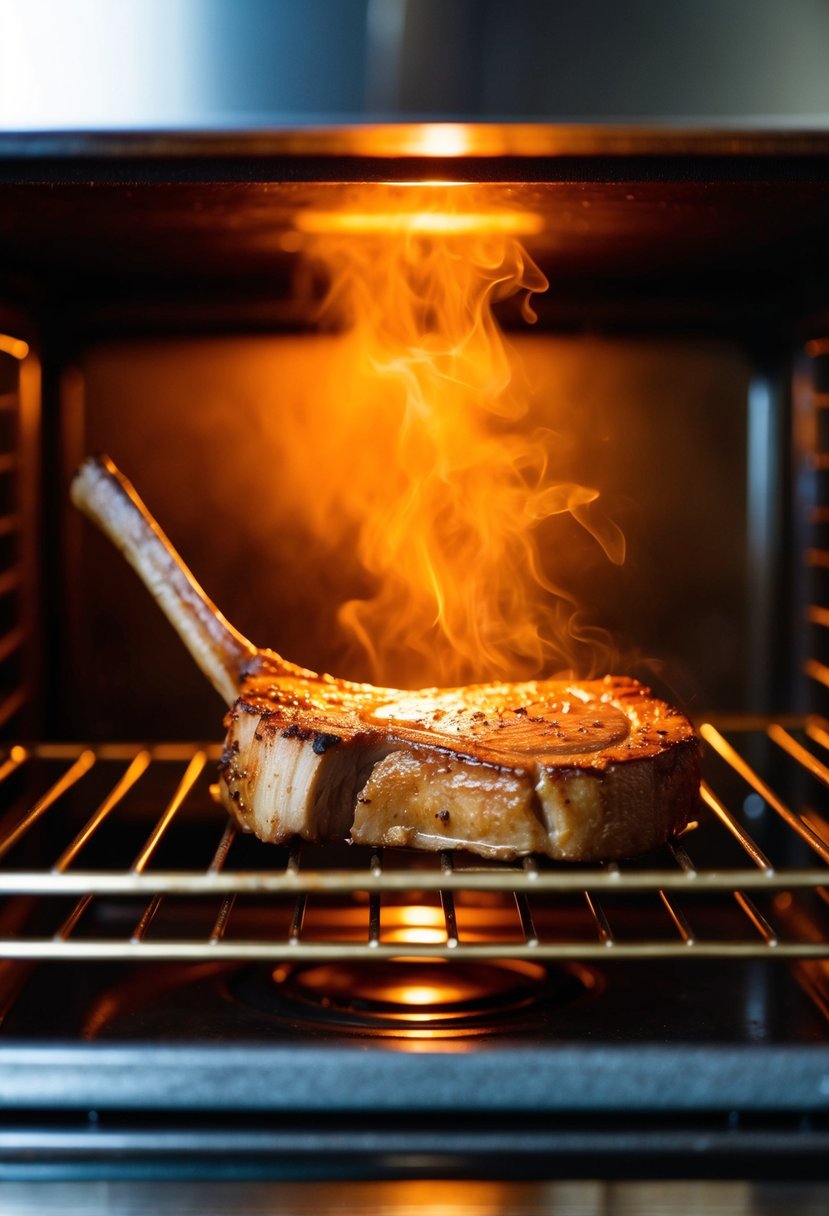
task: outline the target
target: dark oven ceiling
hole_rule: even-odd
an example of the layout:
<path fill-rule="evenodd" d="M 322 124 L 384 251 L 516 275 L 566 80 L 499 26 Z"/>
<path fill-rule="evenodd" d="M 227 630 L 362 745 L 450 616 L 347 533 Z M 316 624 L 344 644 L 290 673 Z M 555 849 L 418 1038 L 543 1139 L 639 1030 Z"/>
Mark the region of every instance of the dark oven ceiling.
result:
<path fill-rule="evenodd" d="M 412 182 L 430 182 L 435 191 L 462 191 L 462 206 L 533 213 L 539 231 L 525 239 L 528 248 L 554 285 L 541 304 L 541 322 L 633 319 L 713 317 L 803 317 L 819 306 L 829 260 L 829 139 L 820 135 L 765 135 L 587 128 L 402 126 L 244 135 L 0 136 L 0 288 L 11 303 L 87 306 L 93 318 L 105 303 L 111 323 L 123 324 L 118 306 L 197 304 L 196 312 L 214 307 L 220 322 L 304 323 L 292 302 L 295 252 L 284 238 L 308 210 L 340 212 L 360 204 L 362 183 L 384 183 L 389 206 L 407 206 Z M 447 149 L 469 154 L 429 156 L 438 131 Z M 672 308 L 658 315 L 653 304 Z"/>

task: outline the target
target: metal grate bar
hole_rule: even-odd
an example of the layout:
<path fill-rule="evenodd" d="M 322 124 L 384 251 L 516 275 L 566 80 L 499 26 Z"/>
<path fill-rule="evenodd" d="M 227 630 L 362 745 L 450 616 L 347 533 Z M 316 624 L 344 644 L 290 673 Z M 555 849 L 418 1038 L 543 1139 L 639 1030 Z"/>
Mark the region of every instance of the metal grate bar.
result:
<path fill-rule="evenodd" d="M 825 749 L 829 750 L 829 730 L 824 720 L 816 718 L 808 718 L 805 727 L 807 735 Z"/>
<path fill-rule="evenodd" d="M 522 868 L 527 877 L 531 880 L 537 880 L 539 872 L 538 864 L 535 858 L 531 856 L 528 856 L 522 859 Z"/>
<path fill-rule="evenodd" d="M 151 759 L 151 753 L 146 750 L 138 753 L 116 785 L 101 803 L 97 810 L 54 864 L 53 871 L 64 872 L 75 859 L 91 837 L 149 766 Z"/>
<path fill-rule="evenodd" d="M 683 911 L 670 900 L 664 891 L 660 890 L 659 896 L 671 920 L 684 943 L 689 946 L 694 946 L 696 938 L 688 920 Z"/>
<path fill-rule="evenodd" d="M 82 897 L 75 905 L 69 915 L 57 931 L 55 935 L 55 941 L 66 941 L 78 923 L 94 897 L 90 894 Z"/>
<path fill-rule="evenodd" d="M 371 892 L 369 899 L 369 909 L 368 942 L 369 946 L 373 948 L 379 944 L 381 932 L 381 897 L 379 892 Z"/>
<path fill-rule="evenodd" d="M 296 896 L 293 909 L 291 925 L 289 933 L 289 942 L 292 947 L 299 946 L 307 908 L 308 896 L 305 891 Z M 290 847 L 289 858 L 285 870 L 286 875 L 298 876 L 300 871 L 302 846 L 296 843 Z"/>
<path fill-rule="evenodd" d="M 0 662 L 4 662 L 8 658 L 19 650 L 24 642 L 25 635 L 23 628 L 17 628 L 12 630 L 0 640 Z"/>
<path fill-rule="evenodd" d="M 829 786 L 829 767 L 814 756 L 785 729 L 777 723 L 770 725 L 767 730 L 768 737 L 785 751 L 811 774 L 825 785 Z"/>
<path fill-rule="evenodd" d="M 207 758 L 203 751 L 197 751 L 190 761 L 176 791 L 131 867 L 133 873 L 142 874 L 156 849 L 205 765 Z"/>
<path fill-rule="evenodd" d="M 292 947 L 296 947 L 300 944 L 302 931 L 307 907 L 308 898 L 307 894 L 303 892 L 296 897 L 293 909 L 291 925 L 289 935 L 289 942 Z"/>
<path fill-rule="evenodd" d="M 669 850 L 679 866 L 683 873 L 692 877 L 696 875 L 696 868 L 684 846 L 677 841 L 671 841 L 668 845 Z"/>
<path fill-rule="evenodd" d="M 130 944 L 137 944 L 143 941 L 149 928 L 159 912 L 163 899 L 163 895 L 157 894 L 153 896 L 136 925 L 130 939 Z"/>
<path fill-rule="evenodd" d="M 829 846 L 790 809 L 759 776 L 754 770 L 735 750 L 711 724 L 704 724 L 699 732 L 765 800 L 777 813 L 809 846 L 823 861 L 829 864 Z"/>
<path fill-rule="evenodd" d="M 381 896 L 379 891 L 370 891 L 369 900 L 369 910 L 368 943 L 370 947 L 374 948 L 379 944 L 381 932 Z M 376 849 L 372 851 L 370 862 L 370 870 L 373 876 L 378 877 L 382 875 L 382 856 L 380 850 Z"/>
<path fill-rule="evenodd" d="M 454 948 L 459 944 L 459 937 L 454 899 L 454 894 L 449 890 L 441 889 L 440 896 L 445 925 L 447 947 Z M 444 876 L 451 876 L 454 870 L 454 866 L 451 853 L 444 851 L 440 855 L 441 871 Z"/>
<path fill-rule="evenodd" d="M 757 867 L 764 873 L 769 874 L 773 873 L 773 868 L 763 852 L 734 819 L 713 792 L 706 785 L 703 789 L 703 796 L 710 807 L 741 844 Z M 768 946 L 777 947 L 778 937 L 769 923 L 760 912 L 753 901 L 740 890 L 734 890 L 734 899 Z"/>
<path fill-rule="evenodd" d="M 20 746 L 13 746 L 10 751 L 9 757 L 0 765 L 0 783 L 29 759 L 29 754 L 27 750 Z"/>
<path fill-rule="evenodd" d="M 824 840 L 829 841 L 829 821 L 812 807 L 807 807 L 801 813 L 803 821 L 819 836 Z"/>
<path fill-rule="evenodd" d="M 829 881 L 826 869 L 808 868 L 777 869 L 770 872 L 733 868 L 718 870 L 697 870 L 689 874 L 667 869 L 622 871 L 616 881 L 601 871 L 578 867 L 540 872 L 537 880 L 528 883 L 524 874 L 506 867 L 502 870 L 456 869 L 451 875 L 425 870 L 384 871 L 380 878 L 364 872 L 340 869 L 311 870 L 296 874 L 286 871 L 229 871 L 212 875 L 190 870 L 157 870 L 147 873 L 71 869 L 64 875 L 47 870 L 0 870 L 0 894 L 68 895 L 88 892 L 136 897 L 156 891 L 180 895 L 221 895 L 233 891 L 250 895 L 294 894 L 298 891 L 321 894 L 347 894 L 377 890 L 388 892 L 490 891 L 570 894 L 583 892 L 585 881 L 605 891 L 657 893 L 660 889 L 708 894 L 733 891 L 739 885 L 751 890 L 814 890 Z"/>
<path fill-rule="evenodd" d="M 697 938 L 686 915 L 667 895 L 664 890 L 660 890 L 659 897 L 677 932 L 687 946 L 693 946 Z M 669 846 L 670 851 L 683 873 L 693 877 L 697 870 L 686 849 L 678 840 L 671 840 Z"/>
<path fill-rule="evenodd" d="M 600 943 L 605 947 L 615 947 L 616 943 L 607 917 L 602 906 L 596 897 L 591 895 L 589 891 L 584 891 L 584 897 L 590 912 L 595 922 Z"/>
<path fill-rule="evenodd" d="M 235 894 L 230 894 L 224 898 L 221 905 L 208 941 L 212 946 L 222 940 L 226 932 L 231 914 L 235 905 L 237 898 Z"/>
<path fill-rule="evenodd" d="M 803 665 L 803 670 L 806 675 L 829 688 L 829 666 L 814 659 L 807 659 Z"/>
<path fill-rule="evenodd" d="M 701 794 L 703 799 L 710 808 L 743 848 L 747 854 L 755 864 L 766 876 L 774 876 L 774 867 L 756 843 L 735 819 L 704 781 L 701 785 Z"/>
<path fill-rule="evenodd" d="M 228 820 L 216 850 L 207 870 L 207 875 L 218 874 L 222 870 L 227 859 L 230 849 L 238 834 L 238 827 L 233 821 Z"/>
<path fill-rule="evenodd" d="M 664 890 L 660 890 L 658 894 L 671 920 L 685 944 L 691 946 L 695 944 L 696 938 L 688 919 L 682 910 L 671 901 Z M 670 842 L 669 849 L 683 872 L 692 875 L 696 872 L 693 864 L 685 848 L 678 841 Z"/>
<path fill-rule="evenodd" d="M 238 829 L 233 821 L 228 821 L 207 870 L 207 874 L 218 874 L 223 868 L 232 845 L 237 835 Z M 229 893 L 223 900 L 221 905 L 209 939 L 211 945 L 219 941 L 224 937 L 237 897 L 236 893 Z"/>
<path fill-rule="evenodd" d="M 382 943 L 370 951 L 361 943 L 245 940 L 220 941 L 209 947 L 205 940 L 121 941 L 34 938 L 0 940 L 0 955 L 5 959 L 117 961 L 204 961 L 208 948 L 211 961 L 274 961 L 289 957 L 294 961 L 342 961 L 348 958 L 396 959 L 400 958 L 445 959 L 448 953 L 445 945 L 430 946 L 417 943 L 394 944 Z M 697 941 L 694 945 L 656 940 L 612 943 L 612 955 L 620 961 L 686 958 L 744 960 L 773 957 L 780 961 L 826 960 L 827 943 L 814 941 L 780 942 L 772 951 L 765 942 L 721 941 Z M 455 959 L 479 960 L 512 958 L 536 961 L 606 961 L 611 942 L 586 942 L 540 943 L 536 945 L 493 943 L 469 943 L 457 946 L 451 953 Z"/>
<path fill-rule="evenodd" d="M 539 941 L 528 899 L 526 895 L 520 892 L 513 892 L 525 944 L 529 946 L 537 946 Z"/>
<path fill-rule="evenodd" d="M 743 892 L 738 890 L 734 892 L 735 900 L 752 924 L 760 934 L 767 946 L 776 948 L 779 944 L 779 939 L 771 925 L 759 911 L 753 901 L 746 896 Z"/>
<path fill-rule="evenodd" d="M 33 806 L 11 831 L 0 840 L 0 858 L 4 857 L 19 841 L 24 835 L 51 806 L 92 768 L 96 760 L 94 752 L 88 749 L 82 752 L 71 766 L 47 791 Z"/>
<path fill-rule="evenodd" d="M 191 759 L 172 798 L 131 867 L 133 873 L 139 874 L 143 872 L 189 792 L 200 774 L 206 761 L 205 752 L 198 751 Z M 155 893 L 151 899 L 135 928 L 130 940 L 133 945 L 142 942 L 149 928 L 159 912 L 163 898 L 163 893 Z"/>

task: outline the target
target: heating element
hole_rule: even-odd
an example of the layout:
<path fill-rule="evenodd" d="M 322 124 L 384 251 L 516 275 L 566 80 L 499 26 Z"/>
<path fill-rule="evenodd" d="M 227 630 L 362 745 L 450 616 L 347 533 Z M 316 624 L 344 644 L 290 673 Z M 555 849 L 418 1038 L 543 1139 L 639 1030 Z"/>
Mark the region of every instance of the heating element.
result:
<path fill-rule="evenodd" d="M 531 856 L 513 864 L 487 863 L 468 855 L 267 846 L 241 836 L 212 803 L 215 746 L 42 745 L 11 747 L 0 771 L 6 791 L 19 787 L 0 840 L 0 890 L 8 897 L 38 897 L 27 923 L 38 926 L 0 938 L 0 956 L 7 959 L 190 960 L 275 960 L 504 959 L 555 962 L 618 959 L 771 958 L 801 960 L 829 958 L 829 938 L 818 930 L 829 883 L 829 825 L 808 799 L 829 784 L 829 723 L 816 719 L 766 722 L 745 719 L 701 726 L 711 772 L 703 786 L 700 819 L 682 838 L 644 861 L 599 866 L 563 865 Z M 137 906 L 129 931 L 101 933 L 90 910 L 100 899 L 123 904 L 122 928 Z M 239 900 L 255 900 L 265 908 L 255 939 L 236 927 Z M 332 937 L 316 924 L 316 901 L 329 906 L 333 897 L 344 905 Z M 695 918 L 713 902 L 734 912 L 714 934 Z M 165 928 L 163 912 L 184 902 L 190 932 Z M 620 915 L 625 927 L 617 931 L 610 905 L 619 899 L 637 904 L 636 931 L 629 931 L 629 906 Z M 465 903 L 474 893 L 487 898 L 482 911 Z M 421 904 L 423 911 L 400 918 L 400 908 Z M 550 901 L 564 901 L 568 911 L 551 914 Z M 796 791 L 800 810 L 780 789 Z M 762 772 L 775 772 L 781 784 L 773 786 Z"/>

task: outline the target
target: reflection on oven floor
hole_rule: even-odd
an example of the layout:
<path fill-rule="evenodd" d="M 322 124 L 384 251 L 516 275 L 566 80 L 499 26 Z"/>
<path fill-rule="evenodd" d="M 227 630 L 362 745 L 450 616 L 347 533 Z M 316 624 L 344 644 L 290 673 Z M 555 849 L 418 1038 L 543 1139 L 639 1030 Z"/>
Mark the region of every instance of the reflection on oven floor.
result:
<path fill-rule="evenodd" d="M 205 1042 L 311 1041 L 344 1035 L 369 1037 L 380 1047 L 406 1049 L 407 1041 L 448 1038 L 460 1052 L 467 1043 L 507 1039 L 532 1043 L 726 1043 L 737 1044 L 821 1042 L 825 1037 L 825 1023 L 805 993 L 774 963 L 700 963 L 693 967 L 664 963 L 627 963 L 596 970 L 538 968 L 539 975 L 496 972 L 502 988 L 480 1006 L 464 1009 L 447 1001 L 436 1026 L 422 1021 L 401 1024 L 388 1009 L 360 1010 L 361 996 L 356 989 L 350 1002 L 334 994 L 327 1008 L 321 986 L 329 980 L 321 968 L 276 968 L 285 978 L 274 980 L 271 969 L 210 964 L 127 968 L 77 967 L 68 986 L 67 971 L 58 964 L 43 965 L 33 974 L 8 1017 L 3 1032 L 13 1038 L 177 1042 L 198 1039 Z M 472 971 L 462 969 L 454 982 L 470 991 L 483 982 L 491 984 L 492 973 L 472 966 Z M 396 983 L 406 986 L 416 982 L 404 964 Z M 352 979 L 368 983 L 367 970 Z"/>
<path fill-rule="evenodd" d="M 169 1216 L 273 1216 L 326 1216 L 348 1212 L 358 1216 L 661 1216 L 780 1216 L 825 1216 L 829 1197 L 826 1186 L 804 1183 L 759 1184 L 747 1182 L 552 1182 L 548 1183 L 411 1181 L 404 1182 L 338 1183 L 105 1182 L 0 1184 L 0 1208 L 5 1216 L 40 1216 L 47 1211 L 61 1212 L 63 1216 L 143 1216 L 152 1210 Z"/>

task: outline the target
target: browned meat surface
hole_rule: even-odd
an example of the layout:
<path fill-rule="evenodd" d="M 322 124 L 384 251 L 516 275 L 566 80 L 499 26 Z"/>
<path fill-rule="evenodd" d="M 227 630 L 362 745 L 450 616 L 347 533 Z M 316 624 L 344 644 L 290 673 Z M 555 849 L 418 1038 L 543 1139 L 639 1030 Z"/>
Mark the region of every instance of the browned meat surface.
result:
<path fill-rule="evenodd" d="M 462 847 L 487 857 L 510 858 L 533 851 L 566 860 L 608 860 L 651 849 L 685 826 L 696 804 L 699 782 L 698 743 L 690 721 L 635 681 L 618 677 L 584 682 L 546 681 L 405 692 L 346 682 L 298 668 L 271 651 L 257 649 L 224 620 L 189 573 L 128 483 L 105 457 L 85 461 L 73 484 L 73 500 L 104 528 L 142 577 L 213 685 L 231 702 L 220 784 L 223 802 L 242 826 L 265 841 L 351 839 L 360 843 L 435 849 Z"/>
<path fill-rule="evenodd" d="M 247 678 L 226 722 L 228 729 L 221 796 L 242 825 L 266 840 L 351 838 L 360 843 L 434 849 L 461 847 L 488 857 L 509 858 L 534 851 L 561 859 L 598 860 L 624 856 L 651 848 L 685 825 L 694 807 L 698 784 L 697 742 L 689 722 L 635 681 L 609 678 L 581 683 L 550 681 L 404 693 L 324 679 L 315 681 L 269 674 L 265 658 L 260 672 Z"/>

